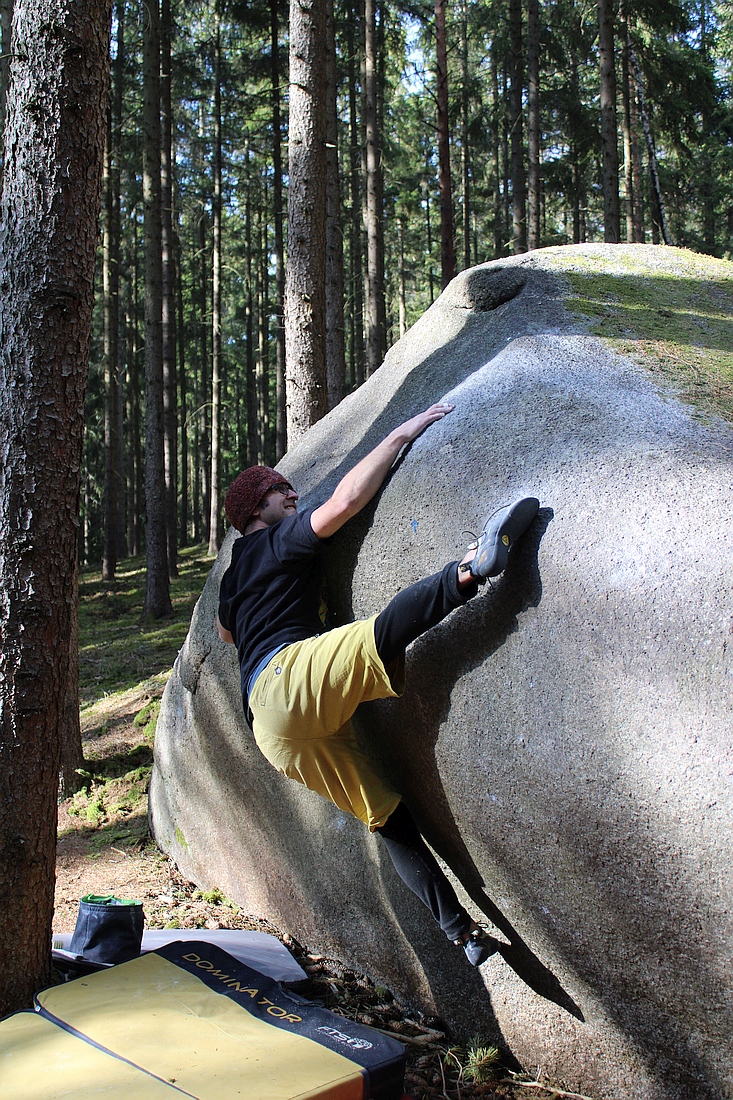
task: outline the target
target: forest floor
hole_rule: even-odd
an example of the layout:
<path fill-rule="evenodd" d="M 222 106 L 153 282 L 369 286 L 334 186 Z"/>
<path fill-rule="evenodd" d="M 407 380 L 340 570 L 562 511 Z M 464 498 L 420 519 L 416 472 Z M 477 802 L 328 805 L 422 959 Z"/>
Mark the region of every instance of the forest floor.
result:
<path fill-rule="evenodd" d="M 203 546 L 182 551 L 179 576 L 172 584 L 173 617 L 147 625 L 140 621 L 146 581 L 143 559 L 130 559 L 120 564 L 114 584 L 102 583 L 100 573 L 85 572 L 80 579 L 80 698 L 82 733 L 86 765 L 81 790 L 60 803 L 54 933 L 73 932 L 80 898 L 88 893 L 112 895 L 142 901 L 147 928 L 251 929 L 275 935 L 289 948 L 308 975 L 308 983 L 299 992 L 336 1013 L 380 1029 L 403 1041 L 409 1054 L 405 1088 L 412 1100 L 474 1100 L 579 1097 L 529 1075 L 516 1075 L 501 1065 L 493 1048 L 478 1037 L 466 1047 L 455 1045 L 441 1019 L 423 1016 L 401 1003 L 399 995 L 344 967 L 338 960 L 320 957 L 282 931 L 249 914 L 214 889 L 204 892 L 185 880 L 148 835 L 147 790 L 152 766 L 155 725 L 165 682 L 187 632 L 191 614 L 211 565 Z"/>

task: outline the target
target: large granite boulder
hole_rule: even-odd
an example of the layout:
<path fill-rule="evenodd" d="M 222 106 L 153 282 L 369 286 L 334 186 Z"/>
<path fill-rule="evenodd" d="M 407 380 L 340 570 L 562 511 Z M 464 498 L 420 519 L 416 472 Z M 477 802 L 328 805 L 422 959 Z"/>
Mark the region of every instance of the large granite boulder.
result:
<path fill-rule="evenodd" d="M 731 956 L 731 816 L 733 656 L 733 428 L 684 401 L 666 382 L 588 332 L 590 321 L 568 311 L 573 273 L 603 279 L 603 301 L 638 314 L 665 288 L 701 286 L 699 307 L 658 310 L 699 363 L 707 316 L 733 323 L 732 266 L 720 261 L 703 287 L 699 257 L 666 248 L 590 246 L 541 251 L 464 271 L 390 354 L 380 370 L 305 437 L 280 464 L 307 503 L 323 500 L 343 473 L 398 423 L 439 398 L 456 403 L 455 411 L 413 444 L 372 506 L 342 531 L 326 557 L 334 610 L 339 621 L 374 613 L 400 588 L 457 556 L 486 513 L 520 494 L 538 495 L 542 512 L 503 576 L 408 651 L 406 693 L 401 700 L 363 706 L 358 730 L 381 769 L 397 784 L 473 913 L 487 917 L 505 946 L 478 973 L 470 969 L 396 877 L 383 849 L 361 824 L 276 774 L 259 754 L 242 716 L 235 651 L 219 642 L 214 627 L 218 588 L 235 536 L 230 532 L 207 583 L 167 688 L 158 725 L 150 805 L 155 837 L 190 879 L 225 893 L 312 946 L 371 974 L 411 1002 L 446 1019 L 459 1035 L 494 1038 L 523 1064 L 576 1091 L 616 1100 L 716 1100 L 733 1095 Z"/>

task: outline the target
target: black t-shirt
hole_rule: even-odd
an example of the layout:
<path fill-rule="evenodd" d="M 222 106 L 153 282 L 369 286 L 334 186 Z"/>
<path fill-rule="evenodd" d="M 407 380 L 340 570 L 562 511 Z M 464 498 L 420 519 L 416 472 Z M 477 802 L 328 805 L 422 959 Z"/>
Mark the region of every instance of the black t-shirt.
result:
<path fill-rule="evenodd" d="M 246 690 L 250 675 L 266 655 L 277 648 L 322 633 L 325 628 L 319 613 L 322 601 L 323 580 L 319 555 L 328 540 L 318 539 L 311 526 L 312 508 L 284 519 L 274 525 L 239 538 L 234 544 L 230 565 L 223 577 L 220 590 L 219 619 L 223 627 L 231 632 L 237 647 L 240 662 L 242 694 L 246 705 Z"/>

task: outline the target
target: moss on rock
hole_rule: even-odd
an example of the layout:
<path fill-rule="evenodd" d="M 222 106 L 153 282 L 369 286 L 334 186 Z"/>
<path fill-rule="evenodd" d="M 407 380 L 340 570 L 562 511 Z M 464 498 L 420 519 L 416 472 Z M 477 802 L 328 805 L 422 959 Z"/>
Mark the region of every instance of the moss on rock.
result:
<path fill-rule="evenodd" d="M 574 314 L 585 321 L 588 331 L 600 337 L 615 350 L 660 375 L 705 418 L 714 414 L 733 421 L 733 263 L 679 249 L 654 246 L 590 246 L 542 250 L 542 264 L 565 279 L 569 290 L 564 304 Z"/>

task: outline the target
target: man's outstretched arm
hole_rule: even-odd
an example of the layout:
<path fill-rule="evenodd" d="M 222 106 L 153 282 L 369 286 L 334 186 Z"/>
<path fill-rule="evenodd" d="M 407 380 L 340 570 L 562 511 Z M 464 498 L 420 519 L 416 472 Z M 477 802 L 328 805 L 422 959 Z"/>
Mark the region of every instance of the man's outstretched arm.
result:
<path fill-rule="evenodd" d="M 415 439 L 431 424 L 447 415 L 455 406 L 437 402 L 424 412 L 410 419 L 391 432 L 379 445 L 346 474 L 337 486 L 332 496 L 311 515 L 311 525 L 315 534 L 320 538 L 327 538 L 336 533 L 350 518 L 358 513 L 374 496 L 382 484 L 402 448 Z"/>

